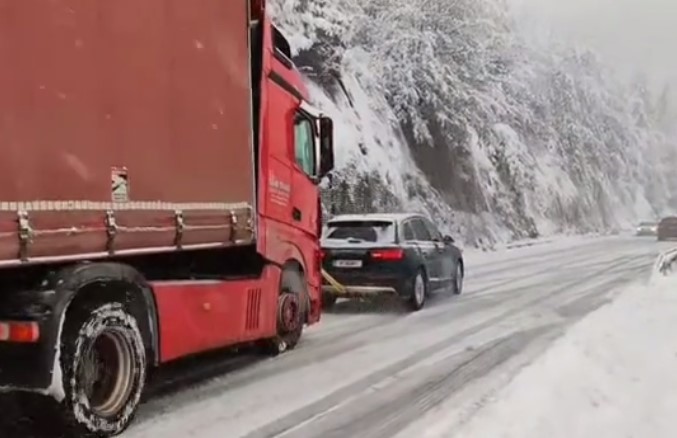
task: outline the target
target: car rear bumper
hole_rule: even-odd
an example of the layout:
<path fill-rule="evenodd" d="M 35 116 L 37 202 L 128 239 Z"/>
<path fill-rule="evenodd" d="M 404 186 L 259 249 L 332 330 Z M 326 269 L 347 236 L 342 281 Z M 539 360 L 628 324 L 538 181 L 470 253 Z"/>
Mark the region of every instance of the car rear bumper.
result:
<path fill-rule="evenodd" d="M 364 298 L 382 296 L 395 296 L 399 295 L 398 290 L 393 287 L 385 286 L 345 286 L 341 289 L 330 285 L 323 285 L 322 291 L 324 293 L 346 298 Z"/>
<path fill-rule="evenodd" d="M 323 294 L 330 294 L 338 297 L 353 298 L 366 298 L 382 296 L 406 296 L 408 292 L 407 283 L 409 276 L 402 272 L 394 274 L 352 273 L 326 271 L 337 284 L 333 284 L 325 279 L 322 286 L 322 290 Z"/>

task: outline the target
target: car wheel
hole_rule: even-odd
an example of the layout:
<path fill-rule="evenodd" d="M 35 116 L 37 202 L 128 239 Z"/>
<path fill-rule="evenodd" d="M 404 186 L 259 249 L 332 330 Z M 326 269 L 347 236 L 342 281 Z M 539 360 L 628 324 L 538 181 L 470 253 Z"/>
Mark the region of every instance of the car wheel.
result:
<path fill-rule="evenodd" d="M 411 311 L 418 311 L 424 307 L 425 303 L 428 293 L 428 283 L 427 278 L 423 270 L 419 270 L 413 279 L 411 286 L 411 292 L 407 302 Z"/>
<path fill-rule="evenodd" d="M 457 262 L 456 274 L 452 286 L 452 291 L 454 295 L 460 295 L 463 290 L 464 272 L 462 264 Z"/>
<path fill-rule="evenodd" d="M 67 428 L 81 437 L 94 437 L 119 435 L 128 427 L 138 407 L 145 384 L 147 365 L 146 350 L 136 319 L 119 303 L 111 303 L 103 305 L 88 306 L 75 310 L 66 324 L 61 342 L 62 355 L 61 360 L 65 398 L 61 408 Z"/>

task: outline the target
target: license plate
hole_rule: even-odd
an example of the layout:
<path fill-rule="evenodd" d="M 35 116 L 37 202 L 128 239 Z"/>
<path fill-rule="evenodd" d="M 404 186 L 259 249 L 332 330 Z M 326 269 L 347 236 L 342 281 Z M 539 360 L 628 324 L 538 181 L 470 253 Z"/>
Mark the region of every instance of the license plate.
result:
<path fill-rule="evenodd" d="M 360 260 L 338 260 L 334 261 L 334 266 L 338 268 L 359 268 L 363 266 L 363 262 Z"/>

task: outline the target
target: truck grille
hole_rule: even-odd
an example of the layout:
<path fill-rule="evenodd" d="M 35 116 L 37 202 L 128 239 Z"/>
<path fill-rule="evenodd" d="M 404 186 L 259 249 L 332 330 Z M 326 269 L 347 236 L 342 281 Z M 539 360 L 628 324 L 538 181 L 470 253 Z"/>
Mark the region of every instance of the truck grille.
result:
<path fill-rule="evenodd" d="M 259 328 L 260 318 L 260 314 L 261 298 L 262 290 L 259 288 L 255 289 L 251 289 L 248 291 L 247 306 L 245 329 L 249 331 L 257 330 Z"/>

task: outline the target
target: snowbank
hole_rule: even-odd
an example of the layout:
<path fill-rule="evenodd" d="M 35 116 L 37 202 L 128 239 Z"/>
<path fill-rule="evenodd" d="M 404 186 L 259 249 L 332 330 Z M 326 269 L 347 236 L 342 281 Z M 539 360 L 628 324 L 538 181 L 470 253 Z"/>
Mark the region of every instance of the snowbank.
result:
<path fill-rule="evenodd" d="M 677 275 L 667 276 L 654 276 L 650 286 L 636 286 L 627 290 L 613 303 L 590 315 L 575 326 L 542 357 L 522 370 L 515 379 L 497 394 L 493 402 L 480 409 L 467 423 L 441 436 L 456 437 L 547 438 L 639 437 L 665 438 L 677 436 L 677 344 L 675 336 L 677 332 Z"/>
<path fill-rule="evenodd" d="M 666 251 L 659 256 L 654 266 L 653 277 L 653 282 L 658 281 L 660 282 L 662 277 L 667 275 L 671 275 L 677 267 L 677 247 L 670 250 Z"/>

